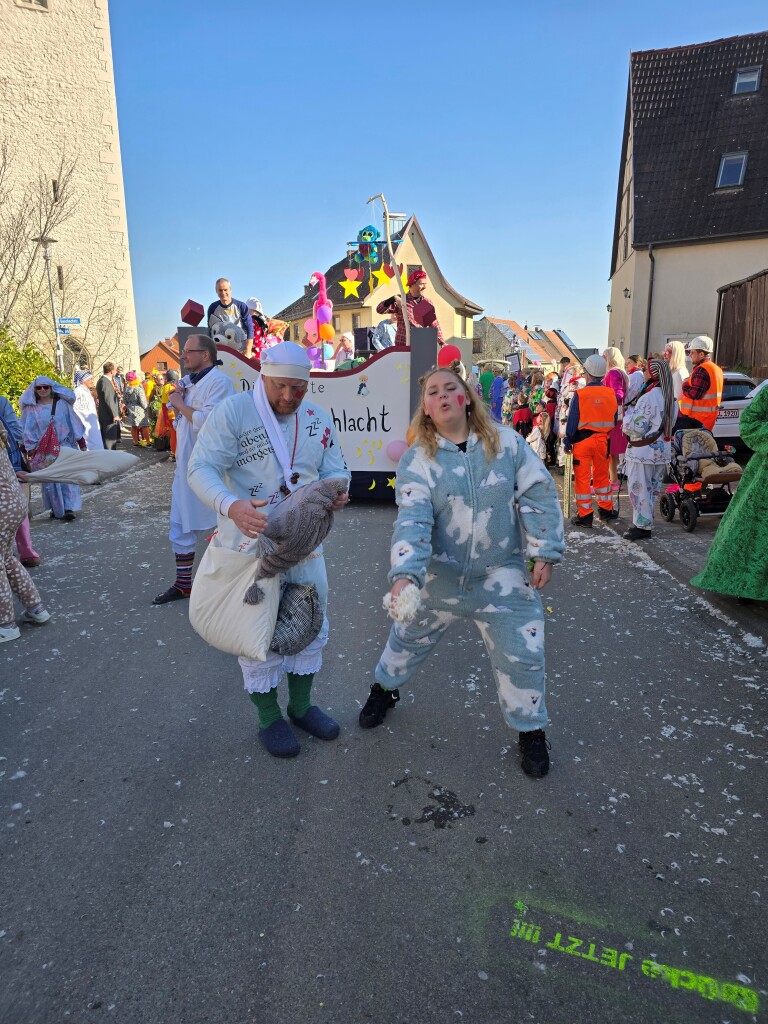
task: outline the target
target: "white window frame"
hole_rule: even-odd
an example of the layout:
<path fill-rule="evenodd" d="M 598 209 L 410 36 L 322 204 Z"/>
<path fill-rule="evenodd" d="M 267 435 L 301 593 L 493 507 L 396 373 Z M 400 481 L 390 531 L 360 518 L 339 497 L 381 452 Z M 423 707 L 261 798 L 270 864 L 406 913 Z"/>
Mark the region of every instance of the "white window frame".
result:
<path fill-rule="evenodd" d="M 760 88 L 761 78 L 762 66 L 755 66 L 737 69 L 734 81 L 733 95 L 745 95 L 758 92 Z M 749 84 L 754 80 L 754 88 L 739 89 L 740 81 Z M 740 79 L 740 75 L 745 77 Z"/>
<path fill-rule="evenodd" d="M 735 152 L 725 153 L 721 158 L 715 189 L 724 189 L 740 187 L 743 185 L 744 181 L 748 157 L 747 151 L 733 151 Z M 733 160 L 740 157 L 742 161 L 740 176 L 738 182 L 722 183 L 722 177 L 726 165 L 726 161 Z"/>

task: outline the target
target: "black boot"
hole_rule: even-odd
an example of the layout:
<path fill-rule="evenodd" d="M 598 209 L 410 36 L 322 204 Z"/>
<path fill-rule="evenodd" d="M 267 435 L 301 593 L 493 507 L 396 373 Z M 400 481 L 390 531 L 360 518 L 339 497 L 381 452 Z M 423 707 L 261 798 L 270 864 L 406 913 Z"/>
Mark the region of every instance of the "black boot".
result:
<path fill-rule="evenodd" d="M 578 527 L 587 528 L 592 528 L 593 524 L 593 513 L 591 512 L 585 516 L 576 515 L 570 519 L 571 524 Z"/>
<path fill-rule="evenodd" d="M 371 686 L 370 694 L 359 716 L 359 723 L 362 728 L 374 728 L 382 723 L 388 710 L 396 705 L 400 698 L 398 689 L 386 690 L 376 683 Z"/>
<path fill-rule="evenodd" d="M 615 519 L 619 517 L 619 511 L 615 509 L 607 509 L 599 508 L 598 512 L 600 520 L 611 520 Z"/>
<path fill-rule="evenodd" d="M 649 539 L 652 537 L 652 531 L 648 529 L 643 529 L 633 526 L 623 534 L 623 538 L 632 541 L 639 541 Z"/>
<path fill-rule="evenodd" d="M 521 756 L 521 767 L 526 774 L 535 777 L 543 777 L 548 773 L 550 765 L 549 755 L 548 751 L 550 746 L 546 738 L 544 730 L 539 729 L 531 731 L 521 732 L 519 736 L 519 748 Z"/>

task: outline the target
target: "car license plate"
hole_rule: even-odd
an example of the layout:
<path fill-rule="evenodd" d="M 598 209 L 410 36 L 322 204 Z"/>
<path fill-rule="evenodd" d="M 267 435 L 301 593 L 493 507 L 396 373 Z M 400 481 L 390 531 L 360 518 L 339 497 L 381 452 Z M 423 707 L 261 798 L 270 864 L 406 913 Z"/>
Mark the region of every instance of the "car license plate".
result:
<path fill-rule="evenodd" d="M 717 419 L 738 419 L 740 414 L 740 410 L 736 409 L 730 409 L 726 410 L 721 410 L 718 415 Z"/>

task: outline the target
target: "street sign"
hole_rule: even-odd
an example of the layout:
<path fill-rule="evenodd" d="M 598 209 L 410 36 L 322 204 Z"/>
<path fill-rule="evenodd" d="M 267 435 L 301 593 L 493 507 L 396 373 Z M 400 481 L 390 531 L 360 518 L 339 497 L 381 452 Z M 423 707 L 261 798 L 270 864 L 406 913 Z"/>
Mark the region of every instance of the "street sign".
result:
<path fill-rule="evenodd" d="M 60 335 L 68 335 L 71 333 L 70 332 L 69 328 L 63 327 L 59 327 L 56 332 Z"/>
<path fill-rule="evenodd" d="M 58 318 L 58 325 L 81 325 L 81 319 L 77 317 L 62 317 Z"/>

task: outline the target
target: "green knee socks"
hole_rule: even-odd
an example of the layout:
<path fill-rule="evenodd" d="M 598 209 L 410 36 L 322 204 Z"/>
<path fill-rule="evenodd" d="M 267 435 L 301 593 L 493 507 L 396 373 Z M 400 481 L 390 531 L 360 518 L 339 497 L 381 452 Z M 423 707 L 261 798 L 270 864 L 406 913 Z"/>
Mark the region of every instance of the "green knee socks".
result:
<path fill-rule="evenodd" d="M 282 716 L 277 697 L 277 686 L 266 693 L 252 693 L 249 695 L 251 700 L 257 708 L 260 728 L 265 729 L 276 721 L 280 720 Z"/>
<path fill-rule="evenodd" d="M 287 672 L 289 693 L 288 712 L 292 718 L 302 718 L 310 706 L 310 694 L 313 681 L 313 674 L 301 675 Z"/>
<path fill-rule="evenodd" d="M 313 674 L 299 675 L 292 673 L 288 673 L 288 687 L 289 691 L 288 714 L 294 718 L 302 718 L 310 706 L 310 694 L 313 681 Z M 253 693 L 249 695 L 258 712 L 260 728 L 265 729 L 282 717 L 277 694 L 277 686 L 266 693 Z"/>

